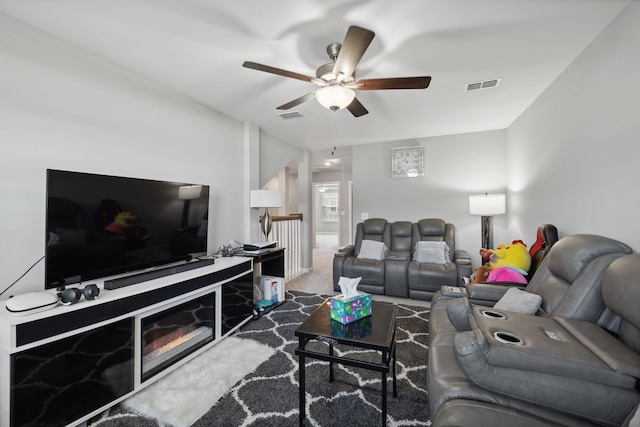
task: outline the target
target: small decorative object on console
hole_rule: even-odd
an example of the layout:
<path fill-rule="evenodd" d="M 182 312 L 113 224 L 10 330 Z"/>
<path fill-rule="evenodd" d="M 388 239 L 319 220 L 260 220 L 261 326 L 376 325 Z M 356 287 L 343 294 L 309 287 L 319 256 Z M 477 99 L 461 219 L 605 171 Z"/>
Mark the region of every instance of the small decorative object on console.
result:
<path fill-rule="evenodd" d="M 220 254 L 224 257 L 228 257 L 233 256 L 235 255 L 235 251 L 233 247 L 229 246 L 221 245 L 219 251 Z"/>

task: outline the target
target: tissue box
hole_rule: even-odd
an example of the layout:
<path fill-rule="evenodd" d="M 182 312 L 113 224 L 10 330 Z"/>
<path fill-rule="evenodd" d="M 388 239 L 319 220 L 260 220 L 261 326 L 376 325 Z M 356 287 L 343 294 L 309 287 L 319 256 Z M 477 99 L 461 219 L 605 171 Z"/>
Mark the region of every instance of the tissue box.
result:
<path fill-rule="evenodd" d="M 359 292 L 359 295 L 351 298 L 345 298 L 341 295 L 330 298 L 330 318 L 343 324 L 347 324 L 368 316 L 372 315 L 372 298 L 370 294 Z"/>
<path fill-rule="evenodd" d="M 332 336 L 336 337 L 354 339 L 358 339 L 363 338 L 371 334 L 372 330 L 372 316 L 368 316 L 348 324 L 343 324 L 337 321 L 331 320 Z"/>

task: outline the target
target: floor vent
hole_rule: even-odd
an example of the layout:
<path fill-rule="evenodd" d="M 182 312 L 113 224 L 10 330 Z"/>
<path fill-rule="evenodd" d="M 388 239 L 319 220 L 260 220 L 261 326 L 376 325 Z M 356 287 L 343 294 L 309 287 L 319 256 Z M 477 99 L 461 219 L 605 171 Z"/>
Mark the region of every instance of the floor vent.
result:
<path fill-rule="evenodd" d="M 278 116 L 284 119 L 291 119 L 295 118 L 304 117 L 300 112 L 295 111 L 293 112 L 289 112 L 278 114 Z"/>
<path fill-rule="evenodd" d="M 479 82 L 469 83 L 465 85 L 465 91 L 468 92 L 477 90 L 494 88 L 499 86 L 501 82 L 502 78 L 495 78 Z"/>

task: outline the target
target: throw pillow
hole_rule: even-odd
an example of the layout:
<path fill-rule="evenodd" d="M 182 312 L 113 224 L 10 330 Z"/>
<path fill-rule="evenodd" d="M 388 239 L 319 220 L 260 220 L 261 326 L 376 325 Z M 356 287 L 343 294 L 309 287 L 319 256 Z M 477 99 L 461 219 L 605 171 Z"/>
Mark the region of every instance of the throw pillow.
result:
<path fill-rule="evenodd" d="M 542 299 L 540 295 L 524 291 L 514 287 L 511 287 L 504 295 L 493 307 L 497 309 L 532 315 L 536 313 L 541 305 Z"/>
<path fill-rule="evenodd" d="M 369 240 L 363 240 L 361 244 L 360 250 L 356 258 L 367 259 L 380 260 L 384 259 L 386 255 L 387 249 L 386 245 L 382 242 L 375 241 Z"/>
<path fill-rule="evenodd" d="M 442 241 L 421 241 L 416 243 L 413 260 L 422 263 L 444 264 L 450 262 L 449 253 L 450 250 L 446 242 Z"/>

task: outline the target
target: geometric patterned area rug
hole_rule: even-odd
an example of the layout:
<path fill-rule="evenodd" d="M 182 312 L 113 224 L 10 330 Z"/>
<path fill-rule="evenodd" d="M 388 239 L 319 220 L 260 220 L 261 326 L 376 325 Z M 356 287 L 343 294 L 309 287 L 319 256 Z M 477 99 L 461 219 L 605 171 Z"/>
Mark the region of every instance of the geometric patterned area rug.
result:
<path fill-rule="evenodd" d="M 326 296 L 287 290 L 287 299 L 283 304 L 263 316 L 244 325 L 235 333 L 234 337 L 251 339 L 271 347 L 276 353 L 237 383 L 201 417 L 191 427 L 232 426 L 297 426 L 299 422 L 298 360 L 295 351 L 298 341 L 293 331 L 325 300 Z M 334 365 L 334 383 L 329 382 L 329 362 L 308 359 L 306 363 L 306 426 L 373 426 L 381 424 L 381 374 L 350 366 Z M 428 322 L 429 308 L 398 304 L 396 346 L 397 364 L 396 368 L 398 398 L 389 393 L 387 401 L 387 426 L 430 426 L 426 385 L 426 376 L 429 345 Z M 89 421 L 89 427 L 170 427 L 135 413 L 122 405 L 118 405 Z M 348 353 L 349 357 L 379 362 L 379 352 L 335 345 L 335 354 Z M 329 344 L 312 340 L 306 348 L 327 351 L 321 347 Z M 391 375 L 388 375 L 387 390 L 392 391 Z M 361 389 L 347 384 L 358 385 Z"/>

